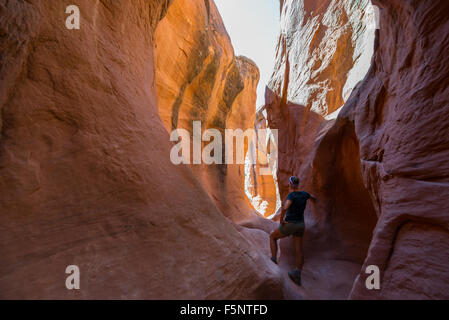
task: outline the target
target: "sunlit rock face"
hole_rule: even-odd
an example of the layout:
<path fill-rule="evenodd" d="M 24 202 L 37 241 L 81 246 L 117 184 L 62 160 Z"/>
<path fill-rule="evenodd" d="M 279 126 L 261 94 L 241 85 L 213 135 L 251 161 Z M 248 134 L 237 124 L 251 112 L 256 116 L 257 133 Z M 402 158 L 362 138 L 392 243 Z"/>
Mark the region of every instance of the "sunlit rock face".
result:
<path fill-rule="evenodd" d="M 330 120 L 335 118 L 354 87 L 365 75 L 370 65 L 374 42 L 374 32 L 373 23 L 375 19 L 371 5 L 368 0 L 358 2 L 350 1 L 281 1 L 280 35 L 277 46 L 276 62 L 272 78 L 266 91 L 265 117 L 260 111 L 262 122 L 268 120 L 270 128 L 278 128 L 280 138 L 279 145 L 278 176 L 273 180 L 279 180 L 280 197 L 285 197 L 288 177 L 293 174 L 297 174 L 306 167 L 313 147 L 314 138 L 324 120 Z M 261 199 L 270 209 L 265 212 L 269 215 L 274 213 L 279 198 L 272 198 L 276 193 L 276 182 L 269 182 L 270 188 L 260 194 Z"/>
<path fill-rule="evenodd" d="M 277 151 L 278 139 L 269 129 L 268 122 L 266 118 L 266 110 L 263 108 L 257 111 L 254 127 L 257 138 L 257 142 L 252 147 L 256 149 L 254 155 L 257 156 L 257 161 L 248 161 L 245 170 L 246 181 L 245 186 L 245 191 L 253 206 L 261 215 L 268 218 L 273 216 L 280 206 L 279 193 L 276 174 L 277 170 L 277 161 L 276 157 L 270 158 L 270 155 L 275 155 Z M 249 156 L 253 155 L 250 152 Z"/>
<path fill-rule="evenodd" d="M 449 1 L 373 1 L 380 9 L 380 26 L 372 68 L 357 93 L 348 101 L 344 117 L 353 120 L 360 145 L 361 166 L 365 183 L 369 189 L 379 219 L 364 267 L 377 264 L 381 272 L 380 290 L 370 291 L 365 287 L 366 274 L 362 272 L 352 291 L 351 298 L 380 299 L 449 299 L 449 214 L 447 202 L 449 195 L 449 84 L 449 44 L 446 37 L 449 33 Z"/>
<path fill-rule="evenodd" d="M 156 84 L 159 101 L 159 113 L 167 130 L 171 132 L 176 129 L 186 129 L 193 135 L 193 121 L 201 121 L 202 133 L 207 129 L 217 129 L 225 139 L 225 129 L 240 129 L 244 131 L 254 128 L 256 100 L 256 90 L 259 79 L 259 71 L 255 63 L 244 57 L 235 57 L 232 45 L 219 13 L 213 1 L 197 1 L 175 0 L 166 17 L 159 25 L 156 34 L 156 61 L 157 71 Z M 237 164 L 235 159 L 233 164 L 210 165 L 191 163 L 190 168 L 222 213 L 236 221 L 249 216 L 253 209 L 245 194 L 245 170 L 244 163 Z M 252 135 L 249 135 L 243 151 L 245 155 Z M 225 156 L 225 147 L 230 147 L 223 145 L 223 160 Z M 203 148 L 209 143 L 205 142 Z"/>
<path fill-rule="evenodd" d="M 368 191 L 365 187 L 360 166 L 359 146 L 354 126 L 350 121 L 335 118 L 356 84 L 362 80 L 369 68 L 374 44 L 374 30 L 371 16 L 367 14 L 370 5 L 369 1 L 286 1 L 281 2 L 281 30 L 277 50 L 275 70 L 266 91 L 266 118 L 271 129 L 279 129 L 277 178 L 280 196 L 283 201 L 288 193 L 288 177 L 295 174 L 301 178 L 301 187 L 319 198 L 316 203 L 309 202 L 306 212 L 305 250 L 306 254 L 305 279 L 315 279 L 308 293 L 308 298 L 346 298 L 365 258 L 377 217 Z M 294 254 L 290 240 L 284 240 L 282 255 L 288 262 L 285 268 L 294 266 Z"/>
<path fill-rule="evenodd" d="M 343 105 L 357 82 L 362 80 L 368 70 L 373 50 L 374 38 L 374 30 L 367 28 L 371 18 L 369 14 L 371 6 L 368 0 L 358 1 L 304 0 L 299 1 L 287 0 L 282 3 L 281 11 L 280 36 L 278 41 L 276 63 L 274 73 L 268 87 L 279 97 L 284 97 L 288 101 L 304 107 L 322 116 L 327 116 L 335 111 Z"/>
<path fill-rule="evenodd" d="M 0 80 L 1 137 L 0 144 L 0 299 L 236 299 L 281 298 L 279 276 L 268 258 L 263 258 L 229 220 L 222 215 L 188 167 L 173 165 L 170 160 L 171 143 L 165 127 L 159 116 L 155 81 L 158 73 L 154 64 L 155 28 L 168 9 L 170 1 L 140 0 L 77 1 L 81 11 L 81 30 L 66 30 L 64 18 L 66 9 L 63 1 L 1 1 L 0 38 Z M 76 265 L 80 268 L 81 290 L 66 290 L 67 265 Z M 243 78 L 242 68 L 256 81 L 251 65 L 241 68 L 242 61 L 232 64 L 228 73 Z M 222 57 L 229 53 L 229 62 L 234 61 L 229 47 L 223 47 Z M 184 53 L 177 51 L 168 54 L 176 57 Z M 229 89 L 229 97 L 239 94 Z M 187 1 L 203 5 L 205 1 Z M 183 22 L 185 11 L 178 19 Z"/>

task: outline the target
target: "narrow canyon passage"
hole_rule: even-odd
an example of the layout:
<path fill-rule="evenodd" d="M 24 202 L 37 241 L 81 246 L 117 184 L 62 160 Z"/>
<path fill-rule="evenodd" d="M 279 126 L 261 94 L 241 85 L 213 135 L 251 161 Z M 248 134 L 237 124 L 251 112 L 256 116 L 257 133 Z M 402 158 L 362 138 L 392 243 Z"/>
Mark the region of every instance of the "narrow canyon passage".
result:
<path fill-rule="evenodd" d="M 0 1 L 0 255 L 0 299 L 447 299 L 449 290 L 449 218 L 446 202 L 449 192 L 449 112 L 449 58 L 445 53 L 449 48 L 449 3 L 444 0 L 403 1 L 399 0 L 279 0 L 279 33 L 273 71 L 262 100 L 256 93 L 262 74 L 252 57 L 238 56 L 214 0 L 78 0 L 81 18 L 80 29 L 68 29 L 64 23 L 67 4 L 62 1 Z M 278 227 L 280 201 L 288 196 L 288 177 L 299 176 L 301 188 L 313 194 L 318 200 L 307 205 L 305 217 L 303 286 L 296 286 L 286 274 L 296 266 L 292 238 L 281 239 L 279 266 L 270 261 L 269 234 Z M 239 148 L 232 148 L 234 162 L 228 163 L 226 139 L 204 157 L 206 147 L 216 144 L 228 131 L 249 130 L 241 151 L 244 161 L 238 162 Z M 64 269 L 75 264 L 81 271 L 81 290 L 66 291 Z M 368 289 L 366 270 L 375 265 L 380 271 L 379 289 Z M 269 149 L 251 143 L 253 137 L 260 138 L 266 131 L 271 142 Z M 249 163 L 252 151 L 262 163 Z"/>
<path fill-rule="evenodd" d="M 306 260 L 303 288 L 298 288 L 287 278 L 287 271 L 295 268 L 295 257 L 291 238 L 281 241 L 280 266 L 271 266 L 281 279 L 285 299 L 342 299 L 347 297 L 364 261 L 377 219 L 369 194 L 364 185 L 360 165 L 359 146 L 354 126 L 348 122 L 337 125 L 334 114 L 339 111 L 355 86 L 368 72 L 373 51 L 375 28 L 370 28 L 373 17 L 362 14 L 369 11 L 370 1 L 364 1 L 355 6 L 339 3 L 322 2 L 304 7 L 300 2 L 286 2 L 281 7 L 281 28 L 276 53 L 275 71 L 266 88 L 266 105 L 256 109 L 256 87 L 261 75 L 254 61 L 241 56 L 235 57 L 230 38 L 219 13 L 212 1 L 207 7 L 201 2 L 176 0 L 156 29 L 156 79 L 159 113 L 169 134 L 176 129 L 186 130 L 193 136 L 192 122 L 201 120 L 202 134 L 210 128 L 217 129 L 224 134 L 226 129 L 249 129 L 255 127 L 257 136 L 266 128 L 277 129 L 278 141 L 274 147 L 280 152 L 276 163 L 270 163 L 271 174 L 261 176 L 261 166 L 257 162 L 248 173 L 247 166 L 232 164 L 221 165 L 191 164 L 190 168 L 221 212 L 238 226 L 239 230 L 266 259 L 270 256 L 268 238 L 279 222 L 263 219 L 261 215 L 273 217 L 279 207 L 278 203 L 287 196 L 286 182 L 289 176 L 298 175 L 304 180 L 302 187 L 316 195 L 320 202 L 308 205 L 305 244 Z M 253 209 L 255 197 L 266 204 L 263 211 L 257 206 Z M 291 15 L 296 15 L 296 21 L 288 21 Z M 261 149 L 257 154 L 269 158 Z M 244 188 L 251 201 L 245 197 Z M 246 143 L 245 152 L 251 147 Z"/>

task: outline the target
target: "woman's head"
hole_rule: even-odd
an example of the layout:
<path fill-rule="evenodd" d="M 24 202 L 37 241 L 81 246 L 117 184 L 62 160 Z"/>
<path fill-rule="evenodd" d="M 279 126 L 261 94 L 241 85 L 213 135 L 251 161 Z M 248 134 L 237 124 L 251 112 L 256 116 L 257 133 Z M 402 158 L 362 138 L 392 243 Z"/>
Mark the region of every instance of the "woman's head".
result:
<path fill-rule="evenodd" d="M 291 176 L 289 179 L 289 183 L 292 188 L 298 188 L 300 182 L 299 178 L 298 178 L 295 176 Z"/>

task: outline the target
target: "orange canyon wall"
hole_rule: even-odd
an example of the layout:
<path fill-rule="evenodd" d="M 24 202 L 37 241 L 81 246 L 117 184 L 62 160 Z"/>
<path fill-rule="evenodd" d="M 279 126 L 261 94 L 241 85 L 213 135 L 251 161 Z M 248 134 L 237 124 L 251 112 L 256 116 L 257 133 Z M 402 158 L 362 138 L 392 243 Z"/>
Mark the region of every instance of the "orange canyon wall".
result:
<path fill-rule="evenodd" d="M 196 1 L 176 0 L 170 8 L 167 15 L 158 26 L 156 33 L 156 85 L 159 102 L 159 114 L 168 132 L 178 129 L 186 129 L 193 140 L 193 121 L 201 121 L 202 136 L 206 129 L 217 129 L 223 137 L 222 158 L 225 158 L 225 129 L 253 129 L 256 104 L 256 90 L 259 79 L 259 71 L 255 63 L 244 57 L 236 57 L 231 42 L 220 15 L 213 1 Z M 252 208 L 244 192 L 245 186 L 245 164 L 215 164 L 193 163 L 193 155 L 190 156 L 190 168 L 220 210 L 235 221 L 251 216 Z M 245 153 L 248 149 L 248 141 L 245 141 Z M 203 143 L 203 148 L 209 143 Z M 232 151 L 237 151 L 235 146 Z"/>
<path fill-rule="evenodd" d="M 166 13 L 171 1 L 161 0 L 129 0 L 77 1 L 81 11 L 81 30 L 68 30 L 65 26 L 67 1 L 0 1 L 0 49 L 1 59 L 0 80 L 1 137 L 0 144 L 0 257 L 0 298 L 77 299 L 216 298 L 282 298 L 279 276 L 246 238 L 217 208 L 204 187 L 188 167 L 173 165 L 170 160 L 171 145 L 164 118 L 160 118 L 156 91 L 158 67 L 154 62 L 155 32 L 157 25 Z M 241 84 L 255 85 L 257 73 L 246 59 L 235 60 L 219 23 L 215 21 L 222 47 L 219 77 L 241 77 Z M 65 288 L 66 266 L 79 265 L 81 273 L 81 290 L 70 291 Z M 235 90 L 221 90 L 226 108 L 231 108 L 229 102 L 239 99 L 251 101 L 251 96 L 234 97 Z M 229 111 L 217 105 L 210 115 Z M 205 1 L 189 1 L 198 5 Z M 230 65 L 225 72 L 226 58 Z"/>

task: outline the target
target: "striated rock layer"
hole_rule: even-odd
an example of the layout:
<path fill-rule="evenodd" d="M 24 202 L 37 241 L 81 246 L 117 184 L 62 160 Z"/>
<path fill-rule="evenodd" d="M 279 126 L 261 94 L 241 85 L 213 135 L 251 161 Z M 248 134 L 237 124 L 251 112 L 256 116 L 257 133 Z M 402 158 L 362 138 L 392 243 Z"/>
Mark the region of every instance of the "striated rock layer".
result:
<path fill-rule="evenodd" d="M 187 129 L 193 138 L 193 121 L 201 121 L 201 134 L 207 129 L 216 129 L 223 135 L 223 160 L 225 156 L 225 129 L 253 129 L 256 104 L 256 90 L 259 79 L 259 72 L 255 63 L 244 57 L 235 57 L 232 45 L 219 13 L 213 1 L 197 1 L 175 0 L 167 15 L 158 26 L 156 34 L 156 84 L 159 101 L 159 113 L 167 130 L 171 132 L 176 129 Z M 244 164 L 213 164 L 213 165 L 194 163 L 192 154 L 191 159 L 191 169 L 220 210 L 227 216 L 236 221 L 248 215 L 251 211 L 251 207 L 244 192 L 245 180 L 245 171 Z M 244 154 L 248 149 L 248 141 L 245 141 Z M 237 147 L 233 147 L 234 155 Z M 209 143 L 202 143 L 204 147 Z"/>
<path fill-rule="evenodd" d="M 170 161 L 171 142 L 159 115 L 155 84 L 157 72 L 153 53 L 155 28 L 171 2 L 164 0 L 77 1 L 81 11 L 81 30 L 67 30 L 64 23 L 66 6 L 62 1 L 0 1 L 0 50 L 1 59 L 0 80 L 1 135 L 0 146 L 0 299 L 71 299 L 154 298 L 165 299 L 280 298 L 280 277 L 267 259 L 260 256 L 237 228 L 221 214 L 188 167 L 173 165 Z M 81 273 L 81 291 L 69 291 L 65 287 L 67 265 L 78 265 Z M 244 78 L 246 69 L 253 84 L 257 80 L 246 59 L 240 59 L 231 66 L 235 76 Z M 231 54 L 230 48 L 221 55 Z M 204 1 L 188 1 L 197 4 Z"/>

